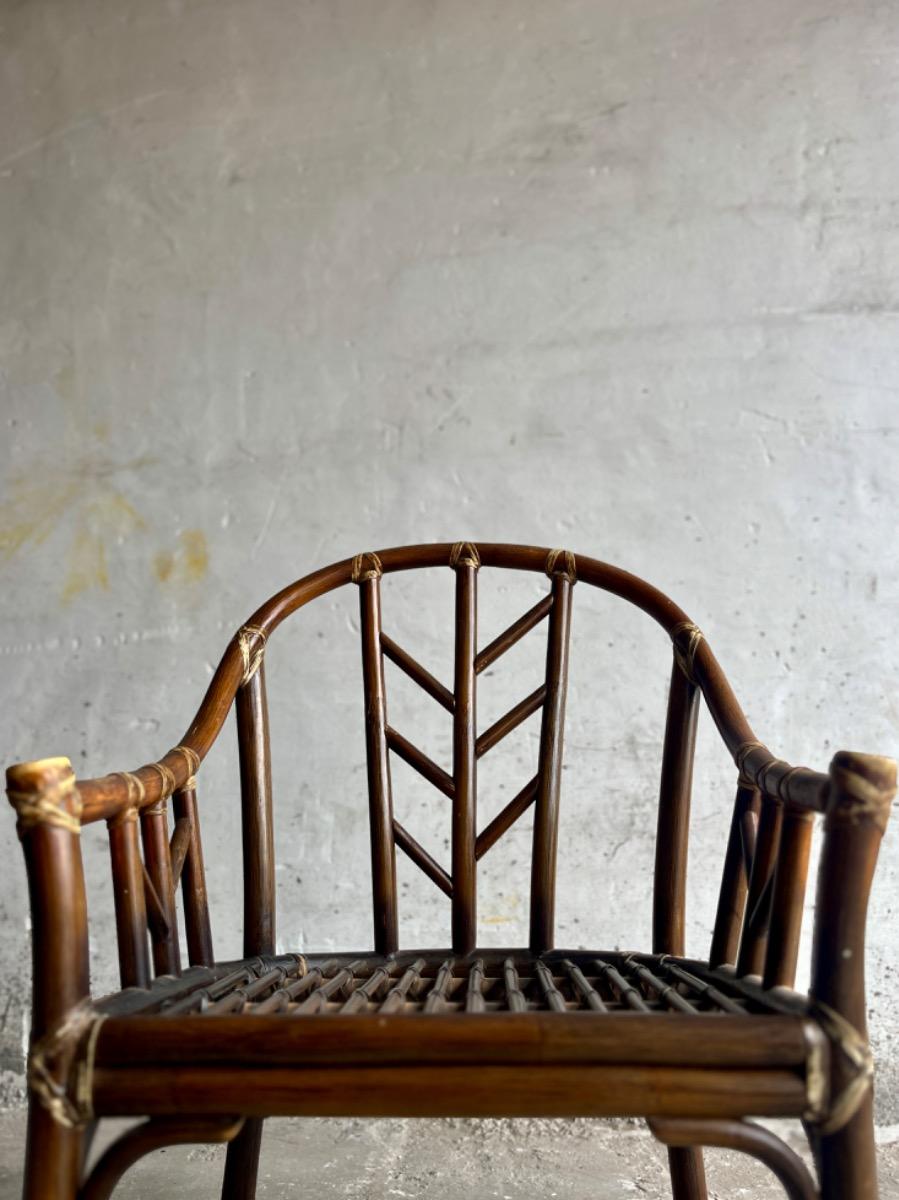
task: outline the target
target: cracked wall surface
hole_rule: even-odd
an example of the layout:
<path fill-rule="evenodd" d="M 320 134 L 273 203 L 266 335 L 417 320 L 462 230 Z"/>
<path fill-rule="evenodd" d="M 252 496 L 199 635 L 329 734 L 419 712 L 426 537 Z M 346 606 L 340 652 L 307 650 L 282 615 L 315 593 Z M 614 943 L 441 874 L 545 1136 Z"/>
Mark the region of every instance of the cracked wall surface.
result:
<path fill-rule="evenodd" d="M 782 757 L 823 769 L 835 748 L 899 751 L 899 569 L 894 551 L 899 454 L 899 126 L 896 22 L 885 4 L 820 2 L 462 3 L 170 3 L 36 1 L 0 11 L 0 411 L 4 427 L 0 534 L 3 749 L 7 761 L 67 753 L 82 776 L 136 767 L 180 740 L 231 634 L 265 596 L 318 565 L 376 546 L 466 538 L 564 546 L 626 566 L 670 593 L 705 630 L 759 735 Z M 559 944 L 645 947 L 669 648 L 659 629 L 615 599 L 577 588 L 560 853 Z M 281 948 L 352 948 L 371 944 L 356 594 L 322 598 L 279 631 L 269 647 Z M 899 1125 L 899 1022 L 895 1010 L 899 865 L 895 829 L 888 832 L 870 911 L 869 980 L 881 1125 Z M 238 779 L 230 724 L 201 772 L 200 794 L 217 953 L 240 953 Z M 707 951 L 734 774 L 706 719 L 697 760 L 687 935 L 689 952 Z M 9 813 L 0 888 L 0 1089 L 18 1096 L 27 1016 L 20 981 L 29 957 L 24 872 Z M 451 681 L 451 574 L 437 571 L 385 582 L 385 626 L 441 679 Z M 525 819 L 486 859 L 481 878 L 481 940 L 490 945 L 522 944 L 527 913 L 529 824 Z M 85 833 L 96 988 L 114 987 L 113 924 L 104 835 Z M 480 821 L 489 820 L 532 770 L 538 727 L 533 719 L 483 762 Z M 415 836 L 445 862 L 449 830 L 446 802 L 398 763 L 396 809 Z M 445 898 L 400 861 L 403 941 L 445 945 L 450 925 Z M 482 727 L 533 687 L 542 647 L 535 634 L 482 680 Z M 392 720 L 442 763 L 451 745 L 445 714 L 390 674 Z M 546 583 L 482 573 L 481 643 L 536 600 Z"/>

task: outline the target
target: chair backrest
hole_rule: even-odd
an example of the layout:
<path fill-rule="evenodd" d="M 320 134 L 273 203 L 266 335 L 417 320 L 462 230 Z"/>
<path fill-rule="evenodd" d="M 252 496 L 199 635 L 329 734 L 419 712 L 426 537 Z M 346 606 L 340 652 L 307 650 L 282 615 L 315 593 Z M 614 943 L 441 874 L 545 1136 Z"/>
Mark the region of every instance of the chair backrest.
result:
<path fill-rule="evenodd" d="M 356 555 L 306 576 L 268 600 L 234 636 L 182 741 L 158 761 L 128 772 L 78 782 L 83 824 L 104 819 L 109 824 L 122 984 L 143 984 L 149 976 L 148 929 L 155 974 L 177 972 L 180 962 L 174 887 L 182 884 L 189 961 L 206 965 L 214 960 L 203 862 L 195 775 L 235 704 L 240 762 L 244 872 L 244 953 L 257 956 L 275 950 L 275 858 L 264 656 L 271 636 L 283 620 L 316 597 L 353 583 L 359 591 L 372 857 L 375 948 L 382 954 L 398 949 L 396 850 L 399 846 L 451 900 L 453 950 L 464 955 L 476 946 L 476 864 L 528 808 L 534 807 L 529 946 L 535 953 L 552 949 L 558 821 L 572 592 L 576 582 L 606 590 L 639 607 L 663 627 L 671 639 L 673 655 L 661 764 L 653 897 L 653 952 L 683 956 L 689 814 L 699 697 L 703 697 L 738 771 L 738 786 L 725 860 L 711 955 L 714 963 L 727 962 L 780 983 L 790 983 L 795 967 L 812 814 L 823 809 L 828 793 L 828 776 L 782 762 L 758 742 L 706 640 L 675 602 L 642 580 L 605 562 L 564 551 L 528 546 L 468 542 L 409 546 Z M 381 624 L 381 579 L 388 573 L 441 566 L 451 568 L 455 583 L 454 677 L 452 691 L 412 658 Z M 539 708 L 543 712 L 536 774 L 486 827 L 477 829 L 477 760 Z M 483 671 L 543 620 L 548 626 L 544 683 L 480 733 L 477 724 L 477 681 Z M 399 755 L 452 802 L 450 870 L 438 864 L 393 816 L 390 755 Z M 444 771 L 388 721 L 384 660 L 393 662 L 449 712 L 453 723 L 452 771 Z M 483 568 L 541 573 L 549 578 L 548 593 L 487 646 L 477 645 L 477 584 Z M 175 828 L 169 842 L 166 802 L 173 799 Z"/>
<path fill-rule="evenodd" d="M 530 806 L 535 808 L 531 881 L 530 948 L 544 950 L 552 945 L 558 819 L 572 590 L 577 577 L 574 555 L 561 551 L 550 552 L 544 565 L 551 582 L 548 594 L 481 650 L 477 645 L 477 582 L 481 559 L 474 543 L 458 543 L 452 549 L 448 561 L 455 574 L 455 633 L 453 690 L 447 689 L 382 629 L 380 591 L 382 567 L 378 554 L 361 554 L 354 562 L 352 579 L 359 586 L 376 949 L 385 954 L 398 948 L 397 894 L 395 848 L 399 847 L 450 899 L 452 907 L 452 941 L 455 952 L 465 955 L 475 947 L 477 930 L 477 862 Z M 477 722 L 477 676 L 543 620 L 548 620 L 545 682 L 479 734 Z M 521 723 L 542 708 L 537 772 L 489 824 L 477 831 L 477 761 Z M 390 752 L 396 753 L 450 800 L 452 807 L 451 874 L 441 867 L 394 816 L 391 789 Z M 384 657 L 392 661 L 450 713 L 453 721 L 452 773 L 444 771 L 389 722 L 384 672 Z"/>

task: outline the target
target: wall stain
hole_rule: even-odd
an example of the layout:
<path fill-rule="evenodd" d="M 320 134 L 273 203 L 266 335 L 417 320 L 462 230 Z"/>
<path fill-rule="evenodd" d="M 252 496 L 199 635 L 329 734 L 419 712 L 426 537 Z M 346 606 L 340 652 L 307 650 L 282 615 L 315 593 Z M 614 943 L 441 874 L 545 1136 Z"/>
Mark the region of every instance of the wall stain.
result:
<path fill-rule="evenodd" d="M 108 591 L 109 579 L 107 564 L 107 544 L 109 540 L 122 541 L 133 532 L 145 528 L 145 522 L 126 498 L 117 492 L 110 491 L 91 501 L 81 509 L 78 515 L 74 539 L 69 554 L 68 574 L 63 589 L 62 598 L 65 603 L 94 586 Z"/>
<path fill-rule="evenodd" d="M 507 913 L 497 912 L 491 913 L 480 918 L 482 924 L 493 926 L 505 925 L 521 920 L 521 896 L 516 891 L 497 897 L 498 903 L 495 907 L 507 909 Z"/>
<path fill-rule="evenodd" d="M 63 515 L 67 512 L 78 493 L 78 485 L 73 483 L 66 486 L 53 485 L 43 482 L 19 487 L 16 499 L 0 505 L 0 556 L 6 562 L 19 552 L 26 543 L 42 544 L 50 535 Z"/>
<path fill-rule="evenodd" d="M 82 461 L 67 468 L 54 463 L 51 471 L 34 463 L 28 473 L 11 482 L 9 499 L 0 504 L 0 563 L 9 562 L 29 545 L 40 546 L 59 529 L 66 527 L 69 532 L 69 545 L 61 552 L 66 564 L 61 593 L 63 603 L 94 587 L 109 588 L 109 547 L 122 544 L 127 537 L 147 527 L 145 521 L 128 499 L 110 484 L 111 478 L 120 472 L 133 473 L 151 461 L 143 457 L 121 464 L 106 459 Z"/>
<path fill-rule="evenodd" d="M 207 543 L 204 533 L 196 528 L 180 532 L 178 547 L 173 551 L 161 551 L 156 554 L 154 561 L 154 571 L 159 582 L 163 584 L 191 584 L 201 581 L 207 573 L 209 557 Z"/>

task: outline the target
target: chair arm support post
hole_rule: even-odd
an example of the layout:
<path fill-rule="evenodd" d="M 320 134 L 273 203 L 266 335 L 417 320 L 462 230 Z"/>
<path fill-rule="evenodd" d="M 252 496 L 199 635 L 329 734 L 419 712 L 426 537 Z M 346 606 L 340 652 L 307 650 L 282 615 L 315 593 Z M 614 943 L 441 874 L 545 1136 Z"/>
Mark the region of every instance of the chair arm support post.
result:
<path fill-rule="evenodd" d="M 818 877 L 813 948 L 811 996 L 844 1052 L 833 1054 L 830 1127 L 845 1123 L 869 1094 L 871 1069 L 867 1048 L 866 999 L 864 966 L 866 921 L 870 890 L 881 841 L 896 788 L 896 763 L 889 758 L 849 752 L 837 752 L 830 766 L 830 783 Z"/>
<path fill-rule="evenodd" d="M 78 1184 L 84 1140 L 81 1124 L 86 1116 L 67 1095 L 66 1077 L 73 1050 L 89 1023 L 89 956 L 86 896 L 80 838 L 81 801 L 69 759 L 59 757 L 12 765 L 6 771 L 7 795 L 17 814 L 29 885 L 33 974 L 32 1013 L 28 1061 L 29 1111 L 23 1192 L 28 1197 L 74 1195 Z"/>
<path fill-rule="evenodd" d="M 889 758 L 839 751 L 829 767 L 831 784 L 824 827 L 824 839 L 818 873 L 811 996 L 838 1012 L 862 1034 L 866 1032 L 864 969 L 865 928 L 869 895 L 881 841 L 896 788 L 896 763 Z"/>
<path fill-rule="evenodd" d="M 31 1038 L 33 1043 L 60 1022 L 66 1014 L 89 995 L 89 960 L 86 894 L 80 840 L 81 805 L 71 764 L 67 758 L 52 758 L 12 765 L 6 772 L 7 794 L 18 815 L 18 831 L 22 844 L 28 877 L 32 930 L 33 985 Z"/>
<path fill-rule="evenodd" d="M 653 952 L 680 955 L 685 953 L 685 911 L 689 826 L 693 765 L 698 715 L 699 690 L 694 680 L 685 673 L 681 658 L 676 649 L 671 674 L 660 784 L 653 894 Z"/>

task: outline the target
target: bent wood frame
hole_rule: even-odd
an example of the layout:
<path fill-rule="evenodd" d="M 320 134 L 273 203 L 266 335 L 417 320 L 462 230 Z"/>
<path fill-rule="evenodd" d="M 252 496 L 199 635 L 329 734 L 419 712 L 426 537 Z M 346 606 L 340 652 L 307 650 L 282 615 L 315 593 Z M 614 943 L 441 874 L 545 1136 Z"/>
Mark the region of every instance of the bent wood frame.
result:
<path fill-rule="evenodd" d="M 229 1141 L 224 1196 L 253 1196 L 262 1117 L 280 1112 L 644 1115 L 668 1147 L 675 1200 L 705 1200 L 701 1145 L 732 1145 L 766 1161 L 792 1196 L 871 1200 L 876 1197 L 871 1100 L 871 1062 L 865 1023 L 864 934 L 869 889 L 895 785 L 895 763 L 876 756 L 840 752 L 826 773 L 790 766 L 757 740 L 705 638 L 680 608 L 649 584 L 607 563 L 566 551 L 492 543 L 446 543 L 369 552 L 324 568 L 287 587 L 258 609 L 229 644 L 193 721 L 178 746 L 143 768 L 76 782 L 67 759 L 42 759 L 7 770 L 8 795 L 17 811 L 29 882 L 33 929 L 33 995 L 25 1197 L 105 1197 L 129 1163 L 158 1144 L 194 1140 Z M 468 962 L 476 947 L 476 863 L 529 807 L 535 808 L 529 946 L 552 1012 L 540 1016 L 540 1056 L 512 1063 L 510 1052 L 524 1027 L 483 1015 L 466 1015 L 463 1051 L 456 1017 L 402 1018 L 425 1021 L 415 1063 L 400 1061 L 388 1038 L 340 1069 L 292 1059 L 283 1024 L 272 1026 L 280 1059 L 221 1070 L 197 1060 L 197 1027 L 185 1016 L 146 1031 L 151 1054 L 138 1078 L 124 1066 L 140 1017 L 103 1012 L 90 1001 L 86 904 L 79 834 L 82 825 L 107 821 L 122 988 L 147 989 L 153 976 L 182 975 L 174 889 L 181 882 L 189 969 L 221 971 L 215 962 L 200 830 L 197 772 L 234 704 L 240 755 L 244 865 L 244 952 L 262 965 L 235 994 L 240 1004 L 262 985 L 275 944 L 274 841 L 264 655 L 280 623 L 310 601 L 350 582 L 359 589 L 372 860 L 375 952 L 392 957 L 399 947 L 395 852 L 399 846 L 451 900 L 453 951 Z M 637 977 L 652 980 L 659 961 L 720 997 L 729 986 L 749 1004 L 784 1013 L 801 1045 L 800 1057 L 777 1042 L 776 1016 L 758 1017 L 753 1041 L 774 1056 L 763 1069 L 736 1065 L 735 1048 L 747 1029 L 710 1040 L 718 1059 L 702 1068 L 670 1058 L 683 1033 L 666 1034 L 662 1017 L 648 1017 L 643 1060 L 616 1061 L 611 1041 L 590 1060 L 580 1024 L 575 1057 L 549 1053 L 555 1021 L 594 1016 L 567 1013 L 544 963 L 551 961 L 565 699 L 572 595 L 576 582 L 608 591 L 646 611 L 671 638 L 672 664 L 661 773 L 653 905 L 652 956 L 628 960 Z M 685 901 L 692 765 L 700 696 L 736 766 L 736 793 L 708 961 L 684 960 Z M 444 686 L 382 629 L 380 582 L 390 572 L 448 565 L 455 574 L 456 617 L 453 689 Z M 477 833 L 477 760 L 537 709 L 542 710 L 538 771 L 500 814 Z M 399 754 L 450 799 L 452 807 L 452 861 L 448 872 L 394 819 L 391 800 L 390 753 Z M 547 619 L 546 676 L 541 686 L 480 735 L 476 723 L 477 675 Z M 384 657 L 411 676 L 453 719 L 453 772 L 444 772 L 388 722 Z M 489 645 L 477 648 L 477 579 L 483 567 L 548 574 L 550 592 Z M 810 995 L 796 998 L 793 988 L 813 818 L 824 814 Z M 819 1171 L 816 1185 L 781 1143 L 742 1118 L 790 1114 L 804 1117 Z M 83 1155 L 96 1119 L 112 1113 L 149 1116 L 84 1176 Z M 205 1017 L 215 1047 L 240 1045 L 240 1018 Z M 437 1087 L 423 1090 L 420 1068 L 446 1047 Z M 637 1021 L 646 1009 L 638 988 L 628 984 L 626 1020 Z M 254 1048 L 263 1044 L 268 1017 L 254 1017 Z M 180 1070 L 180 1103 L 171 1109 L 172 1073 Z M 669 1007 L 686 1007 L 675 987 L 667 987 Z M 527 1007 L 513 985 L 510 1008 Z M 610 1035 L 619 1017 L 600 1018 Z M 169 836 L 168 798 L 175 824 Z"/>

